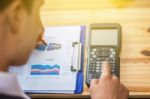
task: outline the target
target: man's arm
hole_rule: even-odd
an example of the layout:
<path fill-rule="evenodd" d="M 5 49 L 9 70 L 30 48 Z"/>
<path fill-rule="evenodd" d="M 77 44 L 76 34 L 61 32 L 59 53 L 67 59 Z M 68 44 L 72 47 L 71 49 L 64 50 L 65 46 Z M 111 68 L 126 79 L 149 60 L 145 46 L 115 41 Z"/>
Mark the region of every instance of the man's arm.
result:
<path fill-rule="evenodd" d="M 109 64 L 106 62 L 104 62 L 103 65 L 102 73 L 100 79 L 93 79 L 91 82 L 90 86 L 90 90 L 91 98 L 94 99 L 128 99 L 129 92 L 128 91 L 124 86 L 124 85 L 120 83 L 119 79 L 115 76 L 112 76 L 110 72 L 111 69 L 110 68 Z"/>

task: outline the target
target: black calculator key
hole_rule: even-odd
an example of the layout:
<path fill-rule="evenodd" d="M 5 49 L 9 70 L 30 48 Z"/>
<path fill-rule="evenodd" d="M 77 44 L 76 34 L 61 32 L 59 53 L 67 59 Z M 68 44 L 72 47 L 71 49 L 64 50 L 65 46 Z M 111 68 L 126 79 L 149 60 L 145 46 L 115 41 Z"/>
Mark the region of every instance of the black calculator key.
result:
<path fill-rule="evenodd" d="M 96 58 L 97 56 L 96 55 L 92 55 L 92 58 Z"/>
<path fill-rule="evenodd" d="M 94 55 L 97 53 L 95 51 L 90 51 L 92 52 L 89 54 Z"/>
<path fill-rule="evenodd" d="M 95 59 L 90 62 L 92 63 L 96 63 L 96 60 Z"/>
<path fill-rule="evenodd" d="M 95 48 L 94 47 L 92 51 L 95 52 L 98 50 Z"/>
<path fill-rule="evenodd" d="M 104 49 L 100 47 L 99 49 L 98 47 L 98 51 L 102 51 Z"/>
<path fill-rule="evenodd" d="M 100 68 L 101 64 L 98 64 L 95 66 Z"/>
<path fill-rule="evenodd" d="M 101 51 L 103 52 L 97 52 L 96 55 L 100 57 L 102 56 L 106 56 L 104 57 L 109 56 L 109 53 L 107 52 Z"/>
<path fill-rule="evenodd" d="M 101 47 L 93 47 L 92 49 L 91 47 L 90 60 L 89 69 L 88 67 L 89 71 L 89 79 L 91 82 L 91 79 L 99 79 L 100 76 L 102 71 L 102 67 L 101 69 L 103 61 L 108 61 L 110 63 L 111 67 L 111 71 L 112 75 L 115 75 L 117 73 L 116 64 L 116 50 L 115 48 Z"/>
<path fill-rule="evenodd" d="M 100 59 L 101 61 L 105 61 L 106 59 L 106 57 L 101 57 Z"/>
<path fill-rule="evenodd" d="M 114 52 L 116 50 L 114 48 L 110 48 L 109 51 Z"/>
<path fill-rule="evenodd" d="M 100 58 L 98 56 L 97 60 L 100 61 Z"/>
<path fill-rule="evenodd" d="M 99 73 L 101 71 L 98 69 L 96 69 L 96 73 Z"/>
<path fill-rule="evenodd" d="M 111 66 L 114 67 L 115 67 L 115 66 L 114 62 Z"/>

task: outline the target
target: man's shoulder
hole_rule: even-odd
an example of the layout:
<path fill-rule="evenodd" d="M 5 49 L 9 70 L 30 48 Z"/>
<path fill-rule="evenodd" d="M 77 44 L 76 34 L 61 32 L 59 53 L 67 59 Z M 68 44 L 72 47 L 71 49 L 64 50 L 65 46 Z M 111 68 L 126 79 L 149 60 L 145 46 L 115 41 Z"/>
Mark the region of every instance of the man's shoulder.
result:
<path fill-rule="evenodd" d="M 25 99 L 23 98 L 18 96 L 14 96 L 2 94 L 0 94 L 0 99 Z"/>

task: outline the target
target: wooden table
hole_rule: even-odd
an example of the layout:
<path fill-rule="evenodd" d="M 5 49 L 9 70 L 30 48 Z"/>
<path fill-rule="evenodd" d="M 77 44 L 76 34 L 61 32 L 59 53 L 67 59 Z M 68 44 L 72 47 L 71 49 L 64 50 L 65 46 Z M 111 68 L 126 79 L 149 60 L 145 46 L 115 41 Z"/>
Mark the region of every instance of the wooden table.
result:
<path fill-rule="evenodd" d="M 43 8 L 42 9 L 41 17 L 45 26 L 66 25 L 85 25 L 87 26 L 92 23 L 117 23 L 121 24 L 122 28 L 122 49 L 120 55 L 121 58 L 120 77 L 121 82 L 130 90 L 130 98 L 149 97 L 150 99 L 150 0 L 119 0 L 115 3 L 115 0 L 60 0 L 45 0 L 45 4 Z M 31 95 L 32 97 L 37 98 L 90 98 L 86 84 L 84 86 L 84 90 L 82 94 L 83 95 L 76 95 L 48 94 L 44 94 L 36 95 L 38 94 Z M 86 56 L 85 57 L 85 62 L 87 61 Z M 88 34 L 88 29 L 87 32 Z M 86 41 L 87 43 L 87 38 Z M 85 66 L 86 68 L 86 63 Z"/>

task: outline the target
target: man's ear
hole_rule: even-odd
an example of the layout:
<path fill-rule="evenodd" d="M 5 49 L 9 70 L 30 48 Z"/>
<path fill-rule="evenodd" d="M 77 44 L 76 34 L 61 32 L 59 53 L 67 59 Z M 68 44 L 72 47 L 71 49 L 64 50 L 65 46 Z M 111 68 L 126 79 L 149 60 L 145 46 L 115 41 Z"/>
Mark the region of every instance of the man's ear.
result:
<path fill-rule="evenodd" d="M 6 21 L 8 29 L 7 27 L 8 30 L 9 28 L 9 32 L 14 33 L 14 34 L 19 32 L 20 26 L 23 18 L 22 17 L 24 13 L 22 12 L 24 11 L 23 8 L 21 1 L 22 0 L 14 0 L 12 4 L 11 3 L 7 9 L 6 7 Z"/>

